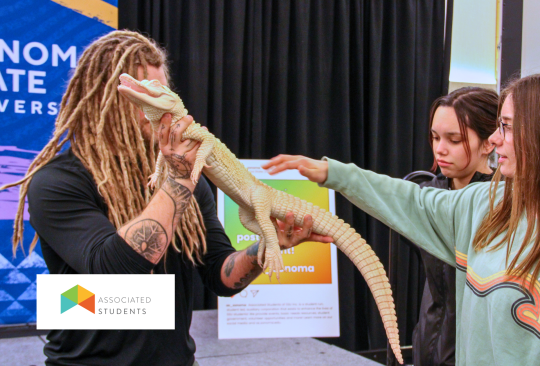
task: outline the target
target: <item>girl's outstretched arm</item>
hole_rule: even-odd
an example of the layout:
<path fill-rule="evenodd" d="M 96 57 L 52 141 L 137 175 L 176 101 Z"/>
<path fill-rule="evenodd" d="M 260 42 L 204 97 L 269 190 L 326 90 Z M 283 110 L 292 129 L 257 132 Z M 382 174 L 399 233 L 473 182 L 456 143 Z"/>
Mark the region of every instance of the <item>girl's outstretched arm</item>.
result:
<path fill-rule="evenodd" d="M 318 183 L 324 183 L 328 176 L 328 161 L 316 160 L 300 155 L 292 156 L 294 155 L 285 155 L 281 154 L 273 158 L 266 164 L 261 167 L 267 169 L 271 175 L 276 174 L 285 170 L 296 169 L 300 172 L 300 174 L 306 177 L 311 181 Z"/>

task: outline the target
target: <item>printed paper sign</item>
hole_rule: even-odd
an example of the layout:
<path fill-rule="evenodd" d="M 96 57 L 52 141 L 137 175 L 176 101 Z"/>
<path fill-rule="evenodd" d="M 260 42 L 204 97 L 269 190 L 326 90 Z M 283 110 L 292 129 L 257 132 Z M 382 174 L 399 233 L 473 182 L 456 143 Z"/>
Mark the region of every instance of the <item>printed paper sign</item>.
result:
<path fill-rule="evenodd" d="M 331 244 L 308 242 L 282 252 L 284 267 L 278 283 L 275 273 L 271 280 L 264 272 L 239 294 L 231 298 L 218 298 L 218 312 L 219 338 L 315 337 L 339 337 L 339 310 L 337 272 L 337 251 L 335 246 Z M 259 160 L 240 160 L 260 181 L 276 189 L 308 201 L 330 212 L 335 213 L 334 192 L 309 181 L 296 171 L 287 171 L 272 177 L 260 167 L 267 161 Z M 240 222 L 237 204 L 218 190 L 218 215 L 235 249 L 242 250 L 250 246 L 258 240 L 258 236 L 245 229 Z"/>
<path fill-rule="evenodd" d="M 63 275 L 37 275 L 37 329 L 175 329 L 174 299 L 175 281 L 174 275 Z"/>

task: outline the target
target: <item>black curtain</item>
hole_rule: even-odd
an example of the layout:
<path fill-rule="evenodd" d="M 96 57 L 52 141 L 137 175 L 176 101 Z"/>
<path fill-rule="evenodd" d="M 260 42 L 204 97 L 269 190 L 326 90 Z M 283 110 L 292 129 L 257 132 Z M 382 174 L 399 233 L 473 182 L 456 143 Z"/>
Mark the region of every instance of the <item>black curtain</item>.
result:
<path fill-rule="evenodd" d="M 119 0 L 120 28 L 143 31 L 169 49 L 173 83 L 195 120 L 205 125 L 240 158 L 266 159 L 281 153 L 305 155 L 316 158 L 327 156 L 395 177 L 402 177 L 413 170 L 429 169 L 433 161 L 428 139 L 428 111 L 433 100 L 446 93 L 444 49 L 445 0 L 371 0 L 253 1 Z M 340 253 L 338 257 L 341 337 L 324 340 L 353 351 L 386 347 L 386 336 L 373 299 L 362 277 L 348 259 Z M 341 196 L 336 196 L 337 213 L 367 239 L 386 266 L 388 262 L 388 228 L 356 209 Z M 409 304 L 405 311 L 398 309 L 403 344 L 409 344 L 418 306 Z M 411 283 L 419 283 L 417 269 L 410 269 L 408 251 L 400 268 L 400 278 L 410 278 Z M 199 308 L 215 308 L 215 298 L 207 293 L 196 300 Z M 404 291 L 414 298 L 417 285 Z"/>

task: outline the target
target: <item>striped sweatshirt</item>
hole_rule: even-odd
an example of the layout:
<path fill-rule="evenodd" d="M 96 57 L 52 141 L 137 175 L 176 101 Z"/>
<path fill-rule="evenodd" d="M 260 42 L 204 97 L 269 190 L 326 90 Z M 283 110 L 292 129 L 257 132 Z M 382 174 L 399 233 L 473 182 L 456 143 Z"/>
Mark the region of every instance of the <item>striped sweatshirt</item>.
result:
<path fill-rule="evenodd" d="M 476 252 L 472 244 L 476 232 L 489 209 L 489 195 L 490 183 L 474 183 L 460 190 L 452 191 L 429 188 L 420 189 L 417 184 L 363 170 L 352 164 L 345 164 L 325 158 L 329 163 L 328 179 L 322 186 L 338 191 L 362 210 L 384 223 L 439 259 L 456 267 L 456 303 L 457 307 L 456 360 L 457 365 L 540 365 L 540 286 L 537 281 L 532 291 L 527 288 L 532 278 L 528 276 L 525 289 L 520 286 L 521 278 L 507 275 L 506 254 L 507 243 L 497 250 L 489 251 L 490 247 L 499 242 L 503 235 L 498 237 L 486 248 Z M 523 240 L 527 226 L 526 217 L 520 221 L 508 263 L 512 261 Z M 504 190 L 504 183 L 500 182 L 495 201 L 501 200 Z M 529 245 L 522 258 L 528 253 Z"/>

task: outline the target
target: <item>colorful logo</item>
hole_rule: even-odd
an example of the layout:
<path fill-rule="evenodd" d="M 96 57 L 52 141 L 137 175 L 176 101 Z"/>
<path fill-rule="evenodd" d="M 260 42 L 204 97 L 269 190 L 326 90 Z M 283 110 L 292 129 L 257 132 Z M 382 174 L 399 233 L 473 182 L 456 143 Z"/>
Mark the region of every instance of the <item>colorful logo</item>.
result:
<path fill-rule="evenodd" d="M 77 305 L 78 305 L 95 314 L 95 294 L 91 292 L 79 285 L 76 285 L 70 289 L 65 292 L 61 294 L 61 313 L 63 313 Z"/>

